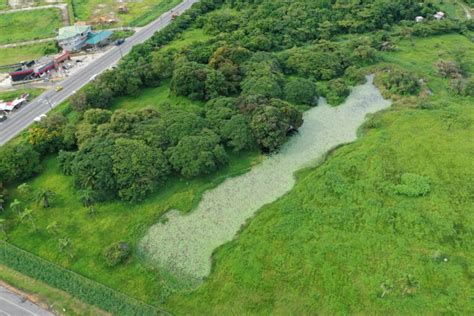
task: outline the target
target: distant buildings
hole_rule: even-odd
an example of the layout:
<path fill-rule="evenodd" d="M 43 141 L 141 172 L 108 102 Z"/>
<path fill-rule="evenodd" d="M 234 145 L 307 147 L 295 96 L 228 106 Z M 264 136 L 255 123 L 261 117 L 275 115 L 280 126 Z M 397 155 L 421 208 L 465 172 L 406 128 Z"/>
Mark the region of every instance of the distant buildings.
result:
<path fill-rule="evenodd" d="M 45 56 L 40 58 L 39 60 L 29 62 L 25 64 L 20 68 L 14 71 L 9 73 L 13 82 L 16 82 L 31 79 L 38 78 L 50 70 L 58 68 L 62 62 L 70 59 L 70 55 L 68 51 L 63 51 L 62 53 L 52 57 Z"/>
<path fill-rule="evenodd" d="M 75 25 L 71 26 L 60 28 L 58 33 L 57 40 L 60 47 L 67 51 L 72 52 L 78 51 L 82 49 L 85 45 L 90 33 L 92 32 L 91 27 L 86 25 L 82 26 L 83 25 Z"/>
<path fill-rule="evenodd" d="M 91 26 L 85 25 L 76 25 L 72 26 L 64 27 L 59 30 L 57 38 L 59 46 L 61 46 L 65 50 L 70 52 L 74 52 L 78 51 L 87 46 L 91 46 L 95 47 L 103 45 L 107 43 L 112 33 L 111 31 L 92 32 Z"/>
<path fill-rule="evenodd" d="M 441 20 L 445 17 L 445 13 L 440 11 L 441 12 L 437 12 L 433 17 L 437 20 Z"/>
<path fill-rule="evenodd" d="M 433 17 L 434 19 L 439 21 L 445 18 L 446 16 L 444 12 L 443 12 L 440 11 L 433 15 Z M 419 23 L 423 22 L 426 19 L 422 16 L 417 16 L 415 19 L 416 22 Z"/>

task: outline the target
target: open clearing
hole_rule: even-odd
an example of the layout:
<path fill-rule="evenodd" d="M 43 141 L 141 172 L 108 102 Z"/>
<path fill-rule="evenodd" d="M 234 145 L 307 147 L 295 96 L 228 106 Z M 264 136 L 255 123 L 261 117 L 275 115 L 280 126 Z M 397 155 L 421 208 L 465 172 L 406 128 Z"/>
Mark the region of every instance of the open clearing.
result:
<path fill-rule="evenodd" d="M 304 117 L 305 123 L 298 134 L 294 137 L 282 148 L 281 152 L 272 156 L 246 174 L 226 181 L 214 189 L 204 194 L 200 204 L 190 215 L 180 216 L 177 211 L 167 214 L 167 220 L 164 224 L 160 223 L 151 228 L 141 244 L 143 252 L 160 267 L 166 268 L 177 277 L 201 280 L 211 272 L 211 255 L 216 248 L 232 239 L 243 224 L 262 206 L 272 202 L 290 190 L 295 183 L 294 172 L 323 157 L 323 155 L 333 148 L 356 139 L 356 132 L 366 115 L 388 107 L 391 103 L 383 98 L 371 81 L 374 79 L 370 77 L 366 84 L 355 88 L 344 104 L 336 108 L 330 106 L 325 102 L 306 112 Z"/>
<path fill-rule="evenodd" d="M 0 44 L 6 44 L 32 40 L 46 38 L 55 36 L 56 32 L 62 25 L 61 11 L 55 8 L 48 9 L 31 11 L 24 11 L 0 15 L 0 30 L 3 30 L 0 34 Z"/>
<path fill-rule="evenodd" d="M 76 20 L 91 22 L 95 21 L 101 17 L 117 19 L 116 25 L 124 25 L 143 26 L 159 16 L 163 12 L 179 3 L 179 0 L 154 0 L 128 1 L 121 3 L 114 1 L 105 2 L 101 0 L 79 0 L 74 2 L 74 7 L 76 18 Z M 120 5 L 125 5 L 128 9 L 128 13 L 120 14 L 118 13 Z"/>

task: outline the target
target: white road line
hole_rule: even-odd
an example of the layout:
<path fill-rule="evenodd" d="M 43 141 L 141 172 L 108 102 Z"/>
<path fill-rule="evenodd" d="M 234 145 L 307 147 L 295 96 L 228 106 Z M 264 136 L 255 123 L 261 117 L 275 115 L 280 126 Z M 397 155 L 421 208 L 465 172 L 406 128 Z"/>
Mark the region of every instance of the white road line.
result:
<path fill-rule="evenodd" d="M 11 301 L 5 298 L 1 297 L 0 296 L 0 300 L 2 300 L 15 306 L 18 307 L 18 308 L 23 310 L 32 315 L 37 315 L 37 314 L 30 311 L 26 309 L 19 305 L 18 305 Z"/>
<path fill-rule="evenodd" d="M 10 316 L 12 315 L 4 311 L 0 310 L 0 315 L 3 315 Z"/>

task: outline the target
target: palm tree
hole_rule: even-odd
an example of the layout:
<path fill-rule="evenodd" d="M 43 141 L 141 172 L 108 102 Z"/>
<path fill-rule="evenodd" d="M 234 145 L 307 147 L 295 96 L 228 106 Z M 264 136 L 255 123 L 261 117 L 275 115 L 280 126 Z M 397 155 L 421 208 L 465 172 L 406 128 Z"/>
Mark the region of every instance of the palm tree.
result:
<path fill-rule="evenodd" d="M 18 192 L 22 194 L 23 195 L 29 195 L 29 194 L 31 191 L 31 186 L 28 184 L 26 183 L 24 183 L 22 184 L 17 187 Z"/>
<path fill-rule="evenodd" d="M 57 235 L 59 226 L 57 222 L 58 221 L 54 221 L 50 223 L 46 228 L 47 232 L 53 235 Z"/>
<path fill-rule="evenodd" d="M 72 248 L 72 243 L 70 238 L 66 236 L 67 237 L 61 238 L 60 237 L 58 241 L 59 243 L 59 250 L 66 253 L 71 257 L 69 258 L 73 258 L 74 256 Z"/>
<path fill-rule="evenodd" d="M 6 220 L 4 219 L 0 219 L 0 232 L 2 233 L 3 237 L 4 238 L 0 238 L 1 239 L 5 238 L 6 240 L 7 235 L 5 225 L 6 227 Z"/>
<path fill-rule="evenodd" d="M 22 206 L 22 202 L 17 199 L 14 199 L 14 201 L 10 203 L 10 207 L 12 210 L 18 214 L 20 214 L 23 208 Z"/>
<path fill-rule="evenodd" d="M 4 183 L 0 182 L 0 212 L 4 211 L 4 205 L 6 201 L 7 191 L 3 186 L 3 184 Z"/>
<path fill-rule="evenodd" d="M 37 228 L 34 219 L 33 215 L 33 211 L 31 209 L 25 208 L 23 212 L 19 215 L 21 223 L 22 222 L 26 220 L 30 221 L 34 231 L 37 231 Z"/>
<path fill-rule="evenodd" d="M 49 202 L 52 196 L 54 196 L 55 193 L 52 191 L 48 189 L 40 189 L 36 194 L 36 200 L 38 204 L 43 204 L 43 208 L 49 208 L 50 206 Z"/>

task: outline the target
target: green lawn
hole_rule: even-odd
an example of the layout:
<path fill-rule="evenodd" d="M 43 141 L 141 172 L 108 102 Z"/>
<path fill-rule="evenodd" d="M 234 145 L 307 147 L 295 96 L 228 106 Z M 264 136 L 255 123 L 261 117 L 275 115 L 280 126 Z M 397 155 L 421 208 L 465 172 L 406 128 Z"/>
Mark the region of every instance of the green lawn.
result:
<path fill-rule="evenodd" d="M 0 34 L 0 44 L 6 44 L 41 39 L 55 36 L 56 32 L 62 25 L 62 18 L 59 9 L 53 8 L 30 11 L 24 11 L 0 15 L 0 30 L 3 30 Z"/>
<path fill-rule="evenodd" d="M 0 65 L 8 65 L 16 63 L 23 61 L 32 60 L 44 55 L 43 54 L 45 47 L 49 44 L 42 43 L 37 44 L 7 48 L 0 48 Z"/>
<path fill-rule="evenodd" d="M 158 304 L 160 299 L 160 292 L 165 276 L 161 276 L 144 265 L 140 258 L 135 255 L 128 264 L 115 268 L 108 268 L 101 254 L 104 248 L 113 242 L 124 240 L 130 242 L 134 247 L 150 226 L 154 224 L 165 211 L 176 208 L 188 212 L 197 202 L 204 191 L 216 185 L 230 176 L 242 173 L 255 163 L 258 156 L 255 152 L 232 157 L 229 166 L 215 174 L 197 179 L 191 180 L 178 179 L 168 182 L 164 188 L 159 188 L 156 193 L 142 203 L 132 205 L 127 203 L 116 202 L 104 203 L 97 206 L 98 215 L 90 216 L 80 202 L 78 194 L 72 184 L 72 179 L 60 174 L 55 156 L 47 159 L 44 164 L 44 171 L 36 178 L 28 182 L 34 189 L 45 188 L 53 190 L 56 194 L 51 209 L 45 210 L 32 201 L 27 203 L 34 211 L 34 219 L 41 231 L 34 233 L 28 223 L 15 224 L 17 216 L 10 211 L 6 215 L 12 227 L 9 236 L 9 241 L 22 248 L 88 277 L 149 303 Z M 73 261 L 58 250 L 58 239 L 66 236 L 71 237 L 75 255 Z M 59 232 L 57 236 L 46 233 L 46 226 L 55 220 L 59 226 Z M 13 198 L 27 199 L 13 191 Z"/>
<path fill-rule="evenodd" d="M 30 98 L 34 98 L 40 95 L 40 94 L 45 91 L 43 89 L 35 88 L 30 88 L 26 89 L 21 89 L 9 91 L 0 92 L 0 100 L 10 100 L 14 99 L 18 97 L 22 94 L 24 93 L 28 93 L 30 94 Z"/>
<path fill-rule="evenodd" d="M 337 149 L 321 167 L 300 172 L 296 187 L 280 200 L 263 208 L 234 241 L 223 246 L 216 252 L 213 272 L 203 286 L 192 293 L 173 296 L 167 305 L 178 314 L 330 314 L 434 314 L 438 313 L 473 314 L 472 287 L 474 207 L 474 159 L 474 110 L 472 98 L 455 97 L 448 90 L 448 80 L 437 78 L 434 65 L 440 58 L 449 59 L 461 48 L 472 52 L 474 45 L 466 38 L 456 34 L 400 43 L 398 52 L 383 54 L 384 59 L 413 71 L 425 78 L 435 94 L 424 101 L 432 104 L 433 109 L 425 110 L 400 102 L 387 111 L 377 114 L 364 130 L 364 136 L 354 143 Z M 400 183 L 401 174 L 414 173 L 428 178 L 432 190 L 428 195 L 416 198 L 395 194 L 392 187 Z M 466 60 L 472 73 L 474 66 L 473 55 L 468 53 Z"/>
<path fill-rule="evenodd" d="M 105 2 L 101 0 L 73 0 L 75 14 L 77 20 L 90 22 L 101 16 L 114 17 L 118 21 L 117 25 L 127 25 L 142 26 L 150 22 L 166 11 L 178 4 L 179 4 L 180 0 L 147 0 L 132 2 L 124 2 L 128 8 L 128 13 L 124 14 L 119 14 L 118 11 L 119 5 L 115 2 Z"/>
<path fill-rule="evenodd" d="M 433 109 L 425 110 L 401 101 L 385 112 L 377 114 L 365 130 L 364 136 L 355 143 L 336 150 L 322 167 L 301 171 L 297 185 L 291 192 L 276 202 L 263 208 L 234 241 L 223 246 L 215 253 L 213 271 L 206 282 L 194 292 L 172 295 L 167 303 L 169 309 L 176 314 L 341 314 L 370 312 L 375 313 L 406 314 L 446 312 L 470 314 L 474 312 L 469 292 L 473 265 L 473 193 L 474 111 L 472 99 L 453 96 L 448 89 L 448 81 L 436 77 L 435 64 L 440 59 L 452 59 L 457 50 L 464 49 L 471 73 L 474 68 L 473 45 L 467 38 L 457 35 L 448 35 L 399 43 L 399 51 L 382 54 L 383 64 L 395 64 L 412 71 L 426 79 L 434 94 L 423 102 L 431 104 Z M 47 188 L 57 192 L 50 209 L 45 210 L 13 189 L 13 196 L 22 200 L 32 209 L 39 232 L 32 232 L 28 222 L 18 223 L 17 216 L 10 210 L 5 213 L 10 227 L 9 241 L 26 250 L 134 297 L 157 305 L 169 296 L 173 280 L 146 265 L 136 252 L 126 265 L 108 269 L 102 256 L 103 248 L 113 242 L 123 240 L 131 243 L 134 248 L 145 233 L 167 210 L 177 208 L 188 213 L 196 204 L 204 191 L 222 182 L 225 178 L 242 173 L 262 159 L 258 152 L 231 157 L 230 166 L 210 176 L 192 180 L 175 179 L 139 204 L 112 202 L 97 205 L 97 215 L 89 215 L 80 202 L 71 178 L 60 174 L 55 156 L 46 160 L 40 175 L 28 182 L 34 189 Z M 159 109 L 167 102 L 172 107 L 195 107 L 201 104 L 170 95 L 168 82 L 160 87 L 146 89 L 137 97 L 129 97 L 118 99 L 112 107 L 132 110 L 147 106 Z M 394 194 L 389 189 L 400 182 L 403 173 L 415 173 L 429 178 L 431 191 L 426 197 L 410 198 Z M 58 238 L 71 237 L 75 258 L 71 259 L 59 251 Z M 59 224 L 57 236 L 47 232 L 45 227 L 54 221 Z"/>

